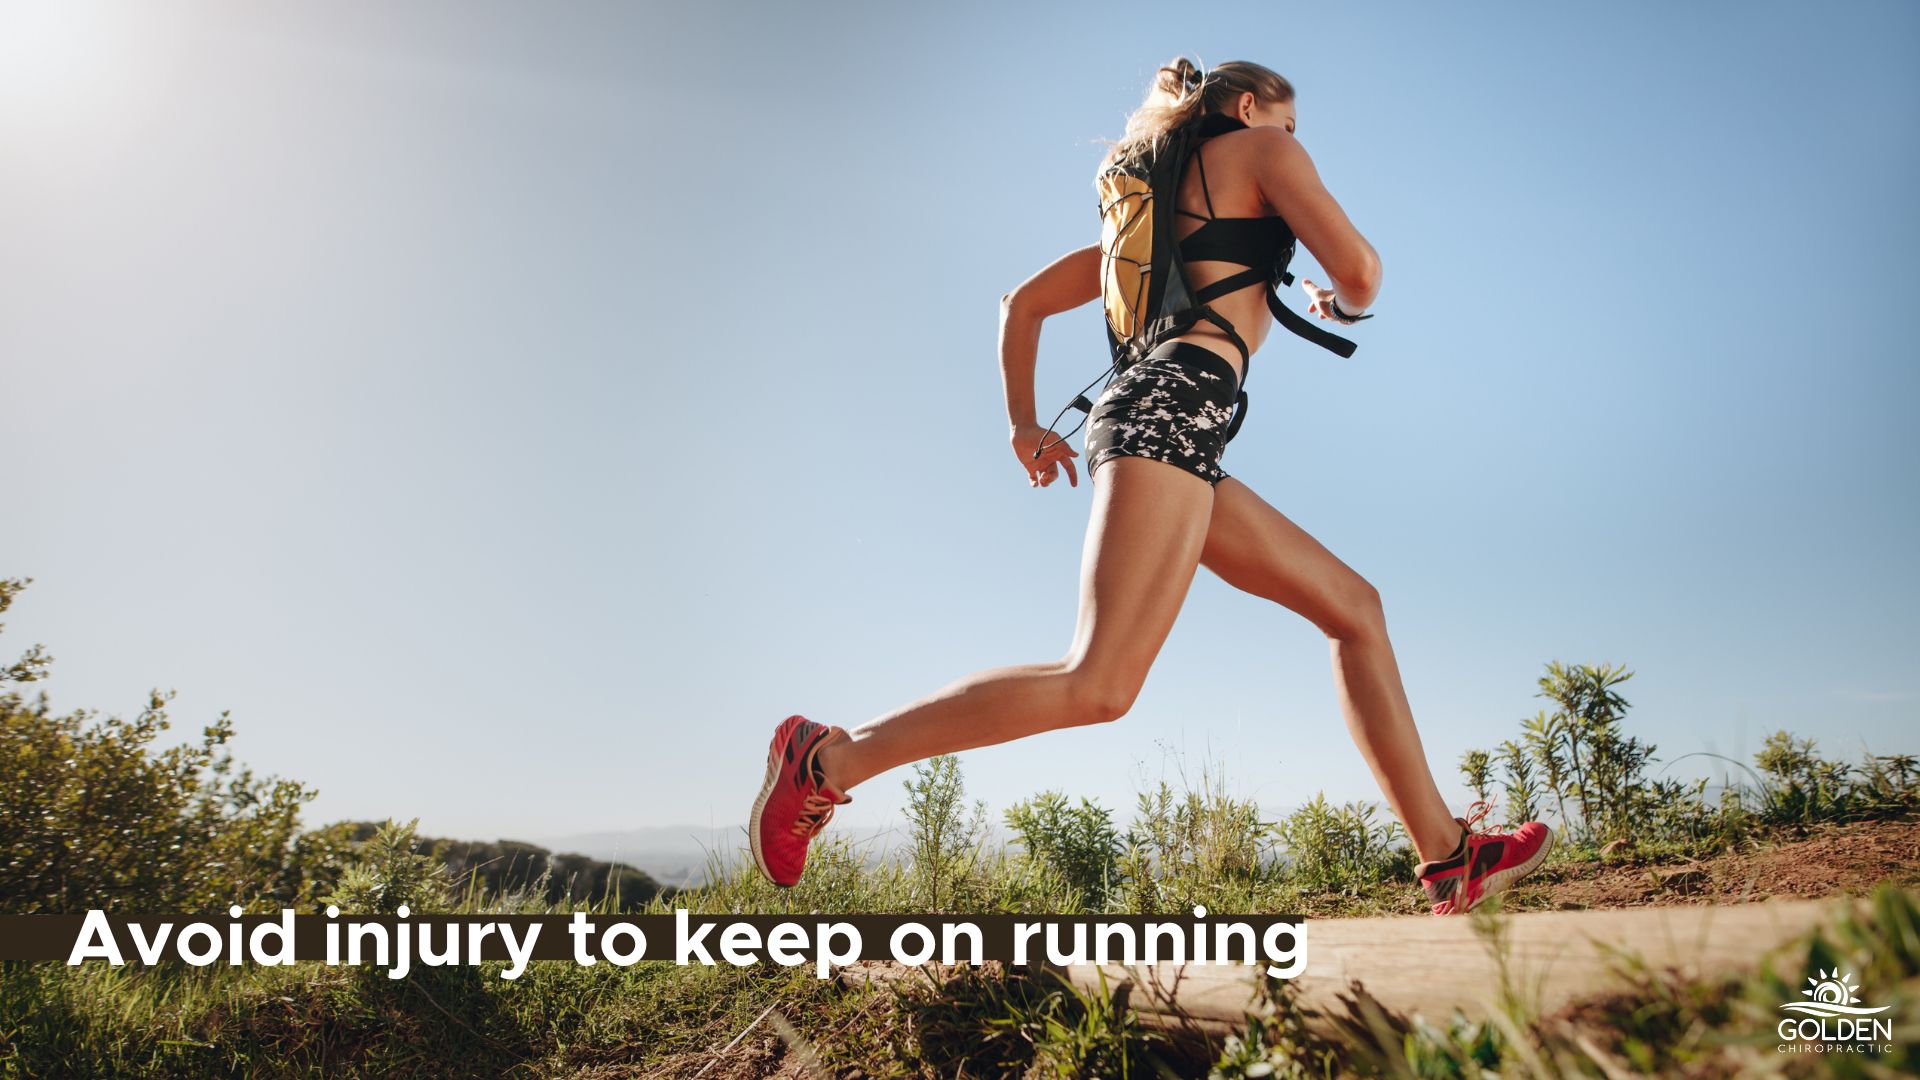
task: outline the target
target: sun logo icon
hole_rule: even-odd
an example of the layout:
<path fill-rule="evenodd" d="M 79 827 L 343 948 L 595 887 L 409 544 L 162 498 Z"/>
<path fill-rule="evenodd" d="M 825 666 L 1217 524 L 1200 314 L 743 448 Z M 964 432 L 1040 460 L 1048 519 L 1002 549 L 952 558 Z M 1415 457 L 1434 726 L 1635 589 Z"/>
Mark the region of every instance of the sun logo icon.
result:
<path fill-rule="evenodd" d="M 1837 968 L 1831 971 L 1821 971 L 1818 978 L 1810 976 L 1807 980 L 1810 988 L 1802 991 L 1802 995 L 1824 1004 L 1852 1005 L 1859 1003 L 1858 988 L 1853 982 L 1853 975 L 1849 973 L 1841 974 Z"/>
<path fill-rule="evenodd" d="M 1843 973 L 1837 968 L 1830 970 L 1817 970 L 1819 975 L 1807 977 L 1808 988 L 1800 992 L 1811 1001 L 1783 1003 L 1780 1009 L 1817 1017 L 1865 1016 L 1883 1012 L 1892 1006 L 1863 1007 L 1852 973 Z"/>

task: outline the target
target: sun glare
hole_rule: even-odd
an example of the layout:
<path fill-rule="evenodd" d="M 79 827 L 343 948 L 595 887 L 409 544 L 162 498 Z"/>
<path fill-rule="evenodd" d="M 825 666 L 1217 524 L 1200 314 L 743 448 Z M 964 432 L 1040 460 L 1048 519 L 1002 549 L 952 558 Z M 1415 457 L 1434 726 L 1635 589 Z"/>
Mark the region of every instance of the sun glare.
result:
<path fill-rule="evenodd" d="M 91 106 L 99 104 L 124 71 L 126 58 L 120 46 L 127 36 L 125 22 L 132 10 L 94 3 L 71 0 L 0 0 L 0 113 L 16 122 L 68 122 Z"/>

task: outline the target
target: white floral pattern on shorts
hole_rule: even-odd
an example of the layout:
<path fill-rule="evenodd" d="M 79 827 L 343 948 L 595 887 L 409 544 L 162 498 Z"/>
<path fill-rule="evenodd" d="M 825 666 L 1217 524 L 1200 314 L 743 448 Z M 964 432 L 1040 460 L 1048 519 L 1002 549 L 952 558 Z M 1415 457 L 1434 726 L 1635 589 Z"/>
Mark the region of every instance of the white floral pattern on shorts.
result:
<path fill-rule="evenodd" d="M 1091 410 L 1085 449 L 1090 477 L 1108 458 L 1138 456 L 1173 464 L 1215 485 L 1227 475 L 1219 466 L 1238 388 L 1232 365 L 1211 350 L 1186 342 L 1178 342 L 1157 349 L 1108 383 Z"/>

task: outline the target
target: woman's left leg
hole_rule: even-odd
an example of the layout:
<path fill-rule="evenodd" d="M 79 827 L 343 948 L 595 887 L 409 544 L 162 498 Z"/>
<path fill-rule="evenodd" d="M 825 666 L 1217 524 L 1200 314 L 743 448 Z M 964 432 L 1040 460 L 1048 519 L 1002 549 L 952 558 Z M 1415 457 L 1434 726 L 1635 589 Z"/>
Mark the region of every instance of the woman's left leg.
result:
<path fill-rule="evenodd" d="M 831 817 L 834 807 L 851 799 L 846 789 L 889 769 L 936 755 L 1000 743 L 1056 728 L 1112 721 L 1128 710 L 1176 616 L 1195 573 L 1210 521 L 1211 488 L 1204 479 L 1179 466 L 1139 456 L 1120 456 L 1101 466 L 1083 556 L 1079 618 L 1071 647 L 1061 661 L 1001 668 L 976 673 L 851 731 L 815 723 L 796 714 L 779 725 L 769 749 L 767 771 L 748 824 L 756 862 L 776 885 L 793 886 L 802 876 L 808 844 Z"/>
<path fill-rule="evenodd" d="M 822 747 L 819 763 L 830 785 L 842 791 L 891 768 L 937 755 L 1000 743 L 1053 729 L 1114 720 L 1128 710 L 1175 619 L 1194 576 L 1210 521 L 1211 487 L 1187 471 L 1159 461 L 1123 456 L 1101 466 L 1083 551 L 1078 621 L 1070 648 L 1061 660 L 993 669 L 961 678 L 928 696 L 850 730 L 850 738 Z"/>

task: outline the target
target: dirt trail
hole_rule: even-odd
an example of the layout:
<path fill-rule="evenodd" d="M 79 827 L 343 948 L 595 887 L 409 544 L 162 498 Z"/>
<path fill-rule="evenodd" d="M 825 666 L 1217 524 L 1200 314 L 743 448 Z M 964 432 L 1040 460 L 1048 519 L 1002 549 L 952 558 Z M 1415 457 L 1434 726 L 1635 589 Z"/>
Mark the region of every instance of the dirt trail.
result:
<path fill-rule="evenodd" d="M 1920 885 L 1920 820 L 1814 826 L 1801 839 L 1777 840 L 1762 850 L 1699 860 L 1659 863 L 1614 859 L 1603 863 L 1552 866 L 1515 894 L 1516 907 L 1531 909 L 1566 909 L 1735 903 L 1770 898 L 1816 898 L 1848 893 L 1862 896 L 1884 880 L 1910 887 Z"/>

